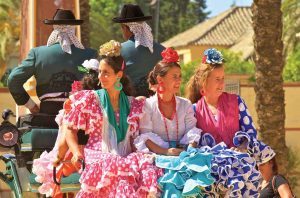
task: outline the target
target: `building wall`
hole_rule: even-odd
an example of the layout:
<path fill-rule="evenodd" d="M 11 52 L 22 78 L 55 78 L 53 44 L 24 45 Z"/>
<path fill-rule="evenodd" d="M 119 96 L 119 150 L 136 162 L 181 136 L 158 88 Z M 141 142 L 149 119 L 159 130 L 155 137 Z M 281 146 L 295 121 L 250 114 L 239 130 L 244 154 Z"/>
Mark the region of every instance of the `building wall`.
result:
<path fill-rule="evenodd" d="M 3 110 L 7 108 L 13 110 L 11 111 L 15 112 L 16 105 L 8 89 L 9 88 L 0 88 L 0 112 L 1 114 Z"/>
<path fill-rule="evenodd" d="M 300 83 L 290 84 L 284 84 L 285 98 L 285 112 L 286 116 L 285 125 L 286 136 L 285 137 L 287 146 L 291 148 L 293 151 L 297 151 L 297 155 L 298 159 L 300 159 L 300 152 L 298 152 L 300 150 L 300 146 L 299 142 L 300 138 L 300 111 L 299 107 L 300 95 Z M 245 101 L 257 127 L 257 114 L 255 108 L 255 94 L 253 85 L 245 85 L 241 84 L 240 91 L 242 97 Z M 300 186 L 298 186 L 293 189 L 294 194 L 300 197 Z"/>

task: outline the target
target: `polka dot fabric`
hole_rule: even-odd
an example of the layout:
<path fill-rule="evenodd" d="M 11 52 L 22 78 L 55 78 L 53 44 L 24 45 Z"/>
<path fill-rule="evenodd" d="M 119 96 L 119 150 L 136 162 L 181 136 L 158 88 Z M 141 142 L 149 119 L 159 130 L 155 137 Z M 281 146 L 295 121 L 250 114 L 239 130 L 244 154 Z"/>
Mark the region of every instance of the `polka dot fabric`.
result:
<path fill-rule="evenodd" d="M 162 174 L 162 170 L 154 166 L 152 156 L 140 153 L 131 153 L 125 157 L 114 154 L 101 152 L 102 137 L 101 136 L 101 127 L 103 118 L 100 106 L 99 100 L 94 91 L 88 90 L 90 91 L 80 91 L 71 96 L 72 104 L 72 109 L 64 118 L 64 122 L 72 128 L 75 129 L 82 129 L 89 134 L 89 139 L 84 151 L 86 166 L 80 177 L 81 189 L 76 196 L 85 198 L 98 197 L 135 198 L 146 197 L 150 194 L 157 194 L 158 192 L 157 180 Z M 130 113 L 127 120 L 130 128 L 129 132 L 134 136 L 138 132 L 139 116 L 141 115 L 144 102 L 131 99 L 130 102 Z"/>
<path fill-rule="evenodd" d="M 239 114 L 239 118 L 240 130 L 245 131 L 247 131 L 249 135 L 256 138 L 257 134 L 256 129 L 253 122 L 252 118 L 248 109 L 245 103 L 241 97 L 239 96 L 238 96 Z"/>
<path fill-rule="evenodd" d="M 49 37 L 47 42 L 47 46 L 50 46 L 58 42 L 59 42 L 61 46 L 63 51 L 69 54 L 72 54 L 71 49 L 71 45 L 74 44 L 77 48 L 84 49 L 84 47 L 76 36 L 75 33 L 75 28 L 74 26 L 66 25 L 53 25 L 54 29 Z"/>
<path fill-rule="evenodd" d="M 269 152 L 268 151 L 270 147 L 265 144 L 257 139 L 257 131 L 253 122 L 252 118 L 248 109 L 243 99 L 239 96 L 238 95 L 239 115 L 239 119 L 240 131 L 236 132 L 235 136 L 233 140 L 234 144 L 238 146 L 239 145 L 243 142 L 247 141 L 247 145 L 248 153 L 257 161 L 255 162 L 260 163 L 263 153 Z"/>
<path fill-rule="evenodd" d="M 137 23 L 139 22 L 132 22 L 128 23 L 125 23 L 129 28 L 132 33 L 133 31 L 133 33 L 135 37 L 135 47 L 137 47 L 140 45 L 141 45 L 150 49 L 149 50 L 153 53 L 153 36 L 151 32 L 151 27 L 145 22 Z"/>

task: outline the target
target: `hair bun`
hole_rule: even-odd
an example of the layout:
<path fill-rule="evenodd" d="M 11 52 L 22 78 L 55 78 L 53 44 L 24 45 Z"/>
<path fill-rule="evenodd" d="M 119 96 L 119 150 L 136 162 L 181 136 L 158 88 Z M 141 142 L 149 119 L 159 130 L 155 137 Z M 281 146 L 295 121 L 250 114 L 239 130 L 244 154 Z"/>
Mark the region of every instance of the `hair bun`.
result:
<path fill-rule="evenodd" d="M 120 42 L 118 42 L 114 40 L 110 40 L 109 42 L 105 43 L 104 44 L 100 46 L 99 53 L 100 56 L 104 56 L 115 57 L 120 56 L 121 50 L 121 46 Z"/>

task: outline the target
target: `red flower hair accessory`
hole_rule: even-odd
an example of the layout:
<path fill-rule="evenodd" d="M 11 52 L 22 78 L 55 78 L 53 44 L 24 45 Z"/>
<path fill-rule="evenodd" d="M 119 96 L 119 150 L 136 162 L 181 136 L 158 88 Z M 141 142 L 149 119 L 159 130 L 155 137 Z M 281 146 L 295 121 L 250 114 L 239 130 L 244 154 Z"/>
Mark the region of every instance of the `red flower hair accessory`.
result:
<path fill-rule="evenodd" d="M 162 61 L 162 62 L 169 63 L 175 63 L 179 61 L 179 56 L 177 52 L 178 51 L 176 51 L 172 48 L 166 48 L 161 54 L 163 58 Z"/>

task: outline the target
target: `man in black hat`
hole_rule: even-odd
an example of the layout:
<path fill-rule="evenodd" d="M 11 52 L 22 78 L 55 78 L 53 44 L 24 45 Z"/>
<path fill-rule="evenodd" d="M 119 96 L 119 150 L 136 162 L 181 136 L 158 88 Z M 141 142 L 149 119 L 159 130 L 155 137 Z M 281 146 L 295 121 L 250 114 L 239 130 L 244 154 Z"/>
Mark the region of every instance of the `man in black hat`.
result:
<path fill-rule="evenodd" d="M 144 15 L 141 9 L 138 5 L 129 4 L 125 4 L 121 11 L 120 17 L 116 17 L 111 20 L 117 23 L 121 23 L 122 32 L 123 36 L 127 41 L 122 43 L 121 54 L 126 62 L 125 72 L 130 78 L 133 82 L 138 96 L 144 96 L 148 97 L 150 95 L 149 86 L 147 82 L 147 78 L 148 74 L 153 68 L 162 58 L 161 53 L 164 49 L 162 45 L 158 43 L 153 41 L 153 36 L 151 32 L 151 27 L 144 21 L 152 19 L 152 16 L 144 16 Z"/>
<path fill-rule="evenodd" d="M 26 59 L 23 60 L 19 66 L 13 69 L 8 79 L 8 87 L 15 101 L 19 105 L 24 105 L 29 109 L 31 113 L 35 113 L 39 112 L 56 115 L 62 107 L 63 103 L 71 90 L 71 84 L 76 80 L 80 80 L 83 74 L 76 68 L 86 60 L 97 57 L 97 51 L 89 48 L 85 49 L 81 43 L 75 35 L 75 25 L 79 25 L 83 23 L 83 20 L 77 20 L 71 10 L 67 10 L 57 9 L 57 10 L 52 20 L 44 20 L 45 25 L 53 25 L 54 29 L 49 38 L 46 46 L 42 46 L 31 49 Z M 36 92 L 41 102 L 40 107 L 33 101 L 23 87 L 23 84 L 33 75 L 36 79 Z"/>

